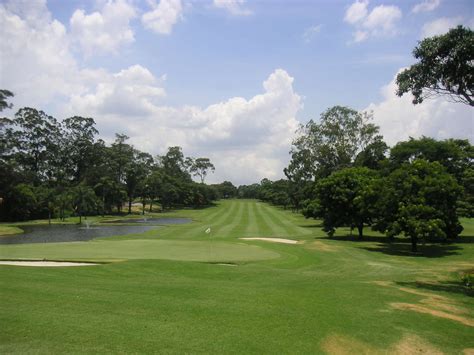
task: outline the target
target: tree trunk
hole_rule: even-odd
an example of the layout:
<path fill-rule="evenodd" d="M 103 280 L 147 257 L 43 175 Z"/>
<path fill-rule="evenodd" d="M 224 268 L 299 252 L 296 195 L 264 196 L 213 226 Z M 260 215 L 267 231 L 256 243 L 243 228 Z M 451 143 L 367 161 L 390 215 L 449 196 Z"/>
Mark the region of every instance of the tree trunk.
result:
<path fill-rule="evenodd" d="M 51 225 L 51 210 L 48 210 L 48 224 Z"/>
<path fill-rule="evenodd" d="M 412 252 L 417 252 L 417 238 L 416 236 L 412 236 L 411 238 Z"/>
<path fill-rule="evenodd" d="M 362 239 L 363 237 L 363 224 L 359 224 L 357 227 L 358 231 L 358 235 L 359 239 Z"/>
<path fill-rule="evenodd" d="M 79 224 L 82 224 L 82 215 L 83 214 L 79 213 L 79 219 L 80 217 Z"/>
<path fill-rule="evenodd" d="M 130 197 L 129 197 L 128 210 L 128 214 L 131 214 L 132 198 Z"/>
<path fill-rule="evenodd" d="M 152 209 L 153 199 L 150 199 L 150 201 L 149 212 L 152 213 Z"/>
<path fill-rule="evenodd" d="M 145 215 L 146 202 L 144 199 L 142 202 L 142 215 Z"/>

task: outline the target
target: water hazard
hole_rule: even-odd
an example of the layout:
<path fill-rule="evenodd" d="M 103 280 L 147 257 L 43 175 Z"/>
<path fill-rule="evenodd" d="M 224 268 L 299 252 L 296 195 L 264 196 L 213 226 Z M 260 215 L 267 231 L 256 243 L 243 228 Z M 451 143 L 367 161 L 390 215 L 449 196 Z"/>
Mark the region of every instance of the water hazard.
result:
<path fill-rule="evenodd" d="M 92 225 L 88 226 L 84 225 L 25 225 L 20 227 L 25 233 L 12 235 L 0 236 L 0 244 L 13 244 L 36 243 L 53 243 L 60 242 L 87 241 L 95 238 L 113 236 L 142 233 L 158 227 L 147 225 L 104 225 Z"/>

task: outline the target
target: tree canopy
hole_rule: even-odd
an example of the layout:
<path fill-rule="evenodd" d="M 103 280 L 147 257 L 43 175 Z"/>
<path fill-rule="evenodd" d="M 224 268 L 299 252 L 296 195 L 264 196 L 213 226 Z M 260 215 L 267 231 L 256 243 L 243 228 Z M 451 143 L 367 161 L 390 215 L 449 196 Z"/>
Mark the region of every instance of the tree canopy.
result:
<path fill-rule="evenodd" d="M 474 32 L 469 28 L 459 26 L 450 30 L 446 34 L 423 39 L 414 49 L 413 54 L 418 62 L 398 74 L 396 81 L 398 86 L 397 95 L 401 96 L 410 91 L 413 95 L 413 104 L 421 104 L 424 99 L 440 95 L 447 96 L 451 101 L 458 102 L 474 106 Z"/>

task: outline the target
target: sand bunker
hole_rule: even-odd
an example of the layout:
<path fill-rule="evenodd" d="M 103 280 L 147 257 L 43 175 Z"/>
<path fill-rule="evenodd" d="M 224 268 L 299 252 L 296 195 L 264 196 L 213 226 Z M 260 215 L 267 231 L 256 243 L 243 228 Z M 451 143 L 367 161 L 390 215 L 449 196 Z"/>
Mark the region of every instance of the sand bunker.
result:
<path fill-rule="evenodd" d="M 26 266 L 41 267 L 60 267 L 83 266 L 87 266 L 98 265 L 100 264 L 92 263 L 69 262 L 46 261 L 0 261 L 0 265 Z"/>
<path fill-rule="evenodd" d="M 271 242 L 289 244 L 297 244 L 298 242 L 297 240 L 293 240 L 280 238 L 270 238 L 256 237 L 254 238 L 240 238 L 238 239 L 247 240 L 258 240 Z"/>

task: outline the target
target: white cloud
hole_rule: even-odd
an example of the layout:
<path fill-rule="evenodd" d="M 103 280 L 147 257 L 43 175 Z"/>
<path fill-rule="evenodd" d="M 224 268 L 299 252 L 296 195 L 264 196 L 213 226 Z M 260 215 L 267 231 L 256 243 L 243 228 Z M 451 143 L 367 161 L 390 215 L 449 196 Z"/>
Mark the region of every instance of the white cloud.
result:
<path fill-rule="evenodd" d="M 174 25 L 182 18 L 182 14 L 183 8 L 180 0 L 161 0 L 158 5 L 155 0 L 150 0 L 149 2 L 152 7 L 152 10 L 143 14 L 142 18 L 142 22 L 146 28 L 153 30 L 155 32 L 162 34 L 170 34 L 172 31 Z"/>
<path fill-rule="evenodd" d="M 224 9 L 226 10 L 233 15 L 240 16 L 247 16 L 252 14 L 252 11 L 248 9 L 244 8 L 244 6 L 246 2 L 246 0 L 213 0 L 213 3 L 215 7 Z"/>
<path fill-rule="evenodd" d="M 365 18 L 367 16 L 368 12 L 367 8 L 369 1 L 367 0 L 356 0 L 346 11 L 344 20 L 349 23 L 351 24 L 355 24 L 359 22 Z"/>
<path fill-rule="evenodd" d="M 303 41 L 307 43 L 311 42 L 315 37 L 316 35 L 320 33 L 322 26 L 320 23 L 319 25 L 309 26 L 311 27 L 307 28 L 303 34 Z"/>
<path fill-rule="evenodd" d="M 412 9 L 413 14 L 414 13 L 425 12 L 429 12 L 434 10 L 440 5 L 441 1 L 442 0 L 425 0 L 420 3 L 416 4 Z"/>
<path fill-rule="evenodd" d="M 453 28 L 465 22 L 462 16 L 456 17 L 443 17 L 427 23 L 422 27 L 421 38 L 431 37 L 436 35 L 440 35 L 445 33 L 449 31 L 449 29 Z"/>
<path fill-rule="evenodd" d="M 38 106 L 50 101 L 54 98 L 65 97 L 75 91 L 80 91 L 81 87 L 73 73 L 77 72 L 77 65 L 70 51 L 70 43 L 64 26 L 59 22 L 51 18 L 44 1 L 20 2 L 12 1 L 0 5 L 0 21 L 2 25 L 0 45 L 0 87 L 13 91 L 15 95 L 12 101 L 16 106 L 21 105 Z M 70 78 L 67 82 L 65 78 Z"/>
<path fill-rule="evenodd" d="M 219 181 L 226 179 L 238 183 L 248 183 L 258 181 L 264 177 L 275 179 L 282 176 L 282 171 L 288 161 L 291 141 L 298 124 L 296 113 L 302 108 L 302 98 L 293 90 L 293 79 L 284 69 L 276 69 L 263 83 L 262 93 L 250 98 L 234 97 L 202 108 L 195 106 L 170 107 L 162 104 L 162 98 L 166 95 L 164 87 L 165 76 L 157 77 L 142 65 L 134 65 L 114 73 L 104 69 L 81 68 L 72 53 L 70 36 L 63 25 L 52 17 L 44 3 L 39 2 L 37 7 L 23 8 L 17 6 L 7 7 L 11 3 L 0 4 L 0 21 L 4 26 L 2 35 L 10 40 L 0 42 L 1 75 L 0 86 L 14 92 L 14 110 L 24 106 L 31 106 L 42 109 L 60 119 L 73 115 L 91 116 L 95 119 L 102 137 L 111 140 L 115 132 L 128 134 L 136 147 L 154 154 L 163 153 L 168 146 L 181 145 L 188 156 L 208 156 L 216 166 L 216 173 L 208 180 Z M 27 12 L 28 16 L 24 19 L 19 16 Z M 7 111 L 3 114 L 12 115 L 13 111 Z"/>
<path fill-rule="evenodd" d="M 96 117 L 101 133 L 111 136 L 114 132 L 124 132 L 132 137 L 132 141 L 138 148 L 156 153 L 163 152 L 167 146 L 178 145 L 182 146 L 186 154 L 197 156 L 209 156 L 217 168 L 213 177 L 214 181 L 231 180 L 238 183 L 258 181 L 264 177 L 275 178 L 282 176 L 282 171 L 288 160 L 288 153 L 294 133 L 298 126 L 295 116 L 302 105 L 300 96 L 293 91 L 293 80 L 284 69 L 276 69 L 263 83 L 264 92 L 249 99 L 236 97 L 202 108 L 194 106 L 172 107 L 160 105 L 158 100 L 164 91 L 156 85 L 156 79 L 144 68 L 136 66 L 114 75 L 105 75 L 100 78 L 95 90 L 86 94 L 74 96 L 66 106 L 74 113 Z"/>
<path fill-rule="evenodd" d="M 134 7 L 125 0 L 108 0 L 103 6 L 101 11 L 97 11 L 87 15 L 84 10 L 76 10 L 70 19 L 70 25 L 72 37 L 79 45 L 86 57 L 94 54 L 115 53 L 123 45 L 134 42 L 134 33 L 130 26 L 130 21 L 136 17 L 136 11 Z"/>
<path fill-rule="evenodd" d="M 388 144 L 393 145 L 399 141 L 406 140 L 410 137 L 418 138 L 423 135 L 439 139 L 456 138 L 469 139 L 472 143 L 474 140 L 474 129 L 472 121 L 472 109 L 466 105 L 447 101 L 446 98 L 440 97 L 433 99 L 426 100 L 422 103 L 417 105 L 412 104 L 413 97 L 409 94 L 399 97 L 395 94 L 397 86 L 394 78 L 390 83 L 382 88 L 382 101 L 378 103 L 371 103 L 365 110 L 374 112 L 374 123 L 380 126 L 380 130 Z"/>
<path fill-rule="evenodd" d="M 361 1 L 357 0 L 346 10 L 344 21 L 354 26 L 355 30 L 353 34 L 353 38 L 354 42 L 361 42 L 366 40 L 371 37 L 385 37 L 397 34 L 397 23 L 402 17 L 402 12 L 399 7 L 391 5 L 380 5 L 375 7 L 369 12 L 367 8 L 369 3 L 368 0 Z"/>

